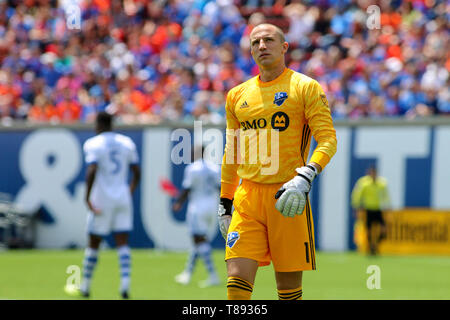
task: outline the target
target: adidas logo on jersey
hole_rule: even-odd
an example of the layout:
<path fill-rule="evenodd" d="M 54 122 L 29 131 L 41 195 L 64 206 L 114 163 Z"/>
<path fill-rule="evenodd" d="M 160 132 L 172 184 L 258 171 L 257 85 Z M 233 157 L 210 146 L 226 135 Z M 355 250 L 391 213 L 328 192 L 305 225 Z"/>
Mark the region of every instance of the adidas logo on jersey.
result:
<path fill-rule="evenodd" d="M 249 107 L 248 103 L 246 102 L 248 101 L 244 101 L 244 103 L 239 107 L 241 108 L 245 108 Z"/>

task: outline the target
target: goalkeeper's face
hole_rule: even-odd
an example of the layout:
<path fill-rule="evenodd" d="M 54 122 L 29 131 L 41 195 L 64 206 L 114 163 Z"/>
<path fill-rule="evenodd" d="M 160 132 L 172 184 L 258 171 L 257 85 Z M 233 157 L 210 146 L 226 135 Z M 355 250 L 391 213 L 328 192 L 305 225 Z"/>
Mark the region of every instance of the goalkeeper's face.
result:
<path fill-rule="evenodd" d="M 284 40 L 284 36 L 282 31 L 274 25 L 266 24 L 262 24 L 255 27 L 252 31 L 250 35 L 251 53 L 257 65 L 264 68 L 272 68 L 277 67 L 281 64 L 284 64 L 284 56 L 288 48 L 288 43 Z"/>

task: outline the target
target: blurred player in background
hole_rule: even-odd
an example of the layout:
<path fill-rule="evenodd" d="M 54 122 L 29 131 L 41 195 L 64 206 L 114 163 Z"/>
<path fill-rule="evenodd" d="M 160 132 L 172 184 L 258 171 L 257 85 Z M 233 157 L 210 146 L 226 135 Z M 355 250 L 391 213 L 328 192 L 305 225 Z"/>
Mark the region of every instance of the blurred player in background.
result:
<path fill-rule="evenodd" d="M 259 24 L 250 32 L 251 53 L 261 74 L 228 91 L 226 103 L 226 114 L 227 134 L 221 174 L 221 190 L 219 210 L 219 225 L 226 242 L 226 257 L 228 277 L 227 286 L 228 299 L 250 300 L 258 266 L 268 265 L 273 262 L 279 300 L 300 300 L 302 296 L 302 271 L 316 269 L 313 222 L 308 196 L 312 181 L 328 163 L 336 151 L 337 143 L 327 98 L 319 83 L 311 78 L 287 68 L 285 64 L 285 55 L 289 46 L 281 29 L 271 24 Z M 230 154 L 237 156 L 237 146 L 245 144 L 245 131 L 254 130 L 261 136 L 263 130 L 269 130 L 267 136 L 277 130 L 279 139 L 277 150 L 269 140 L 267 149 L 277 154 L 279 165 L 278 171 L 271 174 L 263 173 L 264 162 L 260 159 L 256 164 L 228 160 Z M 311 158 L 306 164 L 312 134 L 318 143 Z M 251 156 L 251 147 L 241 151 L 241 159 Z M 261 149 L 261 142 L 254 138 L 254 143 Z M 236 209 L 232 215 L 232 204 Z"/>
<path fill-rule="evenodd" d="M 140 168 L 138 164 L 139 159 L 134 142 L 128 136 L 112 132 L 112 116 L 105 112 L 100 112 L 96 119 L 96 136 L 89 139 L 84 143 L 85 160 L 87 165 L 86 182 L 87 187 L 85 200 L 89 210 L 87 222 L 87 229 L 89 237 L 89 243 L 86 249 L 83 264 L 83 277 L 79 293 L 85 297 L 89 297 L 93 272 L 97 263 L 100 245 L 103 237 L 113 233 L 119 256 L 120 274 L 120 293 L 123 299 L 129 299 L 131 260 L 130 249 L 128 245 L 128 237 L 133 227 L 133 216 L 132 195 L 140 180 Z M 128 180 L 129 168 L 134 175 L 128 185 Z"/>
<path fill-rule="evenodd" d="M 387 184 L 387 180 L 383 177 L 378 176 L 376 167 L 370 166 L 367 170 L 367 174 L 364 176 L 358 179 L 352 191 L 351 198 L 352 207 L 358 212 L 358 219 L 365 219 L 367 232 L 367 239 L 369 247 L 369 251 L 372 256 L 377 254 L 380 242 L 386 235 L 386 225 L 383 216 L 383 211 L 389 208 L 390 204 L 390 201 Z"/>
<path fill-rule="evenodd" d="M 188 206 L 186 216 L 189 231 L 193 240 L 193 245 L 184 271 L 175 277 L 175 281 L 185 285 L 190 283 L 193 272 L 196 262 L 199 257 L 203 259 L 209 275 L 208 279 L 200 283 L 200 287 L 205 287 L 219 284 L 219 279 L 215 270 L 212 257 L 212 251 L 210 235 L 212 229 L 217 227 L 217 221 L 216 212 L 218 204 L 218 198 L 220 187 L 220 167 L 212 162 L 203 159 L 203 148 L 198 147 L 201 151 L 201 155 L 198 149 L 194 154 L 200 155 L 190 164 L 185 167 L 182 185 L 183 190 L 180 195 L 173 204 L 173 211 L 179 211 L 182 207 L 184 202 L 188 199 Z"/>

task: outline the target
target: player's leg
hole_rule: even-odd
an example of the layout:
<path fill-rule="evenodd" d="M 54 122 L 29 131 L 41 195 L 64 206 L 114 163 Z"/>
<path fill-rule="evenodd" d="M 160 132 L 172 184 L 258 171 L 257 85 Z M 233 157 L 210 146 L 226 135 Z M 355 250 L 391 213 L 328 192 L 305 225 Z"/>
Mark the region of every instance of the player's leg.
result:
<path fill-rule="evenodd" d="M 228 299 L 233 300 L 249 300 L 252 294 L 254 281 L 258 267 L 270 264 L 270 253 L 267 235 L 266 218 L 261 204 L 261 200 L 266 195 L 263 190 L 267 187 L 244 180 L 235 193 L 233 205 L 235 209 L 233 213 L 227 236 L 226 243 L 225 259 L 227 264 L 227 276 L 228 274 L 227 287 Z M 275 194 L 277 190 L 276 189 L 271 197 Z"/>
<path fill-rule="evenodd" d="M 133 227 L 133 212 L 131 202 L 124 205 L 119 205 L 113 209 L 112 229 L 118 253 L 120 274 L 120 286 L 119 291 L 122 298 L 127 299 L 129 298 L 129 294 L 131 279 L 131 251 L 128 243 L 129 235 Z"/>
<path fill-rule="evenodd" d="M 256 274 L 258 267 L 258 261 L 252 259 L 246 258 L 231 258 L 226 261 L 227 267 L 227 273 L 228 277 L 227 282 L 227 295 L 229 300 L 250 300 L 252 294 L 254 281 L 255 281 Z"/>
<path fill-rule="evenodd" d="M 227 295 L 229 300 L 250 300 L 253 291 L 253 287 L 257 270 L 260 265 L 267 265 L 269 262 L 267 238 L 263 227 L 259 229 L 259 224 L 254 219 L 241 215 L 235 210 L 230 226 L 226 246 L 226 256 L 225 256 L 227 268 Z"/>
<path fill-rule="evenodd" d="M 217 220 L 216 215 L 217 203 L 214 198 L 213 201 L 206 201 L 210 199 L 205 199 L 205 201 L 197 205 L 198 212 L 196 216 L 195 224 L 192 226 L 195 233 L 194 240 L 199 256 L 203 261 L 208 272 L 208 279 L 200 282 L 200 287 L 204 287 L 218 285 L 220 281 L 215 269 L 212 256 L 212 249 L 209 237 L 210 231 L 214 226 L 217 231 L 217 224 L 215 224 L 213 220 Z"/>
<path fill-rule="evenodd" d="M 185 285 L 189 284 L 199 256 L 198 246 L 196 240 L 196 230 L 195 226 L 196 222 L 196 212 L 191 209 L 191 206 L 188 206 L 188 209 L 186 213 L 186 221 L 188 228 L 192 238 L 192 244 L 189 250 L 189 255 L 184 270 L 179 274 L 175 275 L 175 282 Z"/>
<path fill-rule="evenodd" d="M 374 221 L 373 222 L 375 231 L 373 236 L 374 238 L 374 250 L 377 255 L 378 255 L 380 242 L 385 238 L 386 234 L 386 226 L 383 218 L 382 213 L 379 209 L 373 213 L 374 217 Z"/>
<path fill-rule="evenodd" d="M 366 212 L 367 226 L 367 236 L 369 248 L 369 254 L 371 255 L 375 255 L 376 253 L 376 237 L 374 234 L 375 230 L 374 225 L 374 214 L 371 210 L 367 210 Z"/>
<path fill-rule="evenodd" d="M 86 297 L 89 297 L 93 274 L 98 260 L 99 248 L 102 238 L 100 235 L 90 234 L 88 242 L 89 240 L 88 246 L 85 250 L 84 254 L 83 263 L 82 280 L 80 288 L 81 294 Z"/>
<path fill-rule="evenodd" d="M 128 244 L 129 232 L 114 232 L 114 237 L 117 248 L 119 260 L 120 276 L 120 293 L 123 299 L 129 299 L 129 292 L 130 284 L 131 276 L 130 278 L 131 268 L 131 252 L 130 248 Z"/>
<path fill-rule="evenodd" d="M 372 226 L 372 232 L 373 250 L 374 254 L 378 254 L 379 243 L 381 238 L 380 239 L 381 233 L 380 226 L 379 222 L 375 221 Z"/>
<path fill-rule="evenodd" d="M 379 242 L 386 238 L 387 236 L 387 228 L 386 223 L 384 218 L 383 213 L 381 210 L 379 213 L 379 218 L 378 218 L 380 226 Z"/>
<path fill-rule="evenodd" d="M 280 300 L 301 300 L 303 295 L 302 282 L 302 276 L 304 270 L 316 270 L 315 253 L 315 244 L 313 219 L 309 202 L 308 200 L 302 215 L 287 218 L 283 216 L 274 207 L 274 200 L 266 195 L 267 203 L 267 222 L 269 246 L 274 267 L 277 286 L 277 292 Z"/>
<path fill-rule="evenodd" d="M 295 272 L 275 272 L 275 275 L 279 300 L 302 300 L 302 271 L 297 271 Z"/>
<path fill-rule="evenodd" d="M 80 290 L 83 296 L 89 296 L 90 292 L 93 274 L 98 261 L 99 249 L 103 236 L 107 235 L 110 231 L 111 219 L 112 217 L 111 212 L 108 208 L 102 207 L 101 214 L 97 215 L 89 211 L 87 218 L 87 227 L 89 242 L 84 254 L 83 265 L 83 275 Z M 101 207 L 98 202 L 95 207 Z"/>
<path fill-rule="evenodd" d="M 209 276 L 207 280 L 200 282 L 200 287 L 206 287 L 216 285 L 218 285 L 220 281 L 215 269 L 212 257 L 212 248 L 210 243 L 208 240 L 206 235 L 194 235 L 194 242 L 197 249 L 198 254 L 202 259 L 208 272 Z"/>
<path fill-rule="evenodd" d="M 195 268 L 196 263 L 199 257 L 198 247 L 197 246 L 195 242 L 195 237 L 196 236 L 192 235 L 192 239 L 193 243 L 190 249 L 189 250 L 189 255 L 184 269 L 181 273 L 176 275 L 174 280 L 178 283 L 185 285 L 189 284 L 191 280 L 192 275 Z"/>

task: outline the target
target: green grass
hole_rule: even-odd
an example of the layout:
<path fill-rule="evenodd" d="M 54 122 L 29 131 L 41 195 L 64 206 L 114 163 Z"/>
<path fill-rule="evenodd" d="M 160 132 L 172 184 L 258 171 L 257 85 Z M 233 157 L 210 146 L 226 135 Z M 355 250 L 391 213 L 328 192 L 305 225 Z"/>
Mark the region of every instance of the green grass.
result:
<path fill-rule="evenodd" d="M 450 299 L 450 257 L 422 256 L 392 256 L 368 257 L 353 253 L 333 253 L 317 252 L 316 257 L 318 270 L 305 272 L 303 280 L 304 299 L 408 299 Z M 188 254 L 184 252 L 169 252 L 153 250 L 132 250 L 132 284 L 131 295 L 132 299 L 177 300 L 182 299 L 193 300 L 226 299 L 226 268 L 223 260 L 224 252 L 217 249 L 214 253 L 214 261 L 223 282 L 221 286 L 202 289 L 198 288 L 198 282 L 206 278 L 207 274 L 202 261 L 198 261 L 191 285 L 183 286 L 174 282 L 174 276 L 183 270 Z M 74 299 L 64 295 L 63 288 L 69 275 L 65 272 L 70 265 L 81 265 L 83 250 L 25 250 L 0 252 L 0 299 Z M 118 299 L 119 274 L 117 253 L 113 250 L 102 250 L 93 280 L 91 299 Z M 259 268 L 255 284 L 253 299 L 276 299 L 276 290 L 272 266 Z M 381 271 L 381 289 L 369 290 L 366 285 L 369 276 L 366 272 L 368 265 L 378 265 Z"/>

